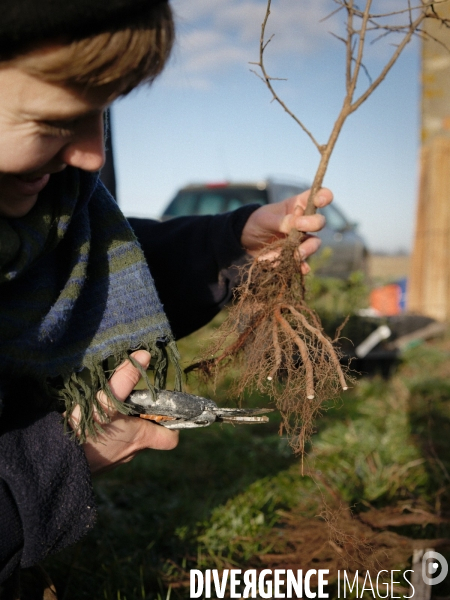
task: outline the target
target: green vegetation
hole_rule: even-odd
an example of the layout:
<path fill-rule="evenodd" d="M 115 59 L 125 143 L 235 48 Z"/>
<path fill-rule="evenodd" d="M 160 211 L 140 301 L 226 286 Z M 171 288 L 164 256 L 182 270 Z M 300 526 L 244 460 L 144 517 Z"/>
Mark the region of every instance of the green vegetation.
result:
<path fill-rule="evenodd" d="M 324 492 L 323 483 L 356 513 L 406 502 L 440 515 L 448 500 L 450 461 L 450 342 L 442 340 L 414 348 L 406 354 L 396 374 L 389 380 L 379 378 L 359 379 L 354 388 L 340 399 L 333 401 L 318 422 L 304 469 L 313 475 L 302 477 L 299 460 L 292 456 L 286 439 L 278 435 L 279 417 L 273 412 L 268 425 L 235 427 L 223 425 L 183 432 L 178 449 L 168 453 L 144 452 L 131 463 L 95 481 L 99 513 L 97 527 L 75 546 L 48 560 L 45 566 L 54 579 L 63 600 L 137 600 L 166 599 L 171 581 L 171 599 L 189 597 L 188 591 L 179 584 L 187 581 L 189 568 L 220 568 L 228 564 L 241 568 L 263 562 L 267 553 L 282 552 L 279 535 L 286 513 L 317 520 Z M 396 533 L 415 538 L 450 537 L 447 525 L 416 525 L 402 526 Z M 348 287 L 336 292 L 331 283 L 315 281 L 317 304 L 337 306 L 341 301 L 345 313 L 345 300 L 338 300 Z M 181 350 L 186 362 L 195 357 L 205 338 L 211 335 L 214 324 L 182 341 Z M 226 384 L 214 391 L 201 388 L 203 394 L 209 393 L 223 405 L 233 405 Z M 362 297 L 362 280 L 347 283 L 355 297 Z M 246 398 L 246 404 L 265 406 L 267 398 Z M 197 391 L 191 381 L 191 391 Z"/>

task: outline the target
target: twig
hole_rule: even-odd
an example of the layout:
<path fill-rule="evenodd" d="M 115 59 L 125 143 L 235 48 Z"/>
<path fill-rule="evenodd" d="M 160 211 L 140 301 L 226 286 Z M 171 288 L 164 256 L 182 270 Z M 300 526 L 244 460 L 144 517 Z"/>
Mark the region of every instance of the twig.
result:
<path fill-rule="evenodd" d="M 306 127 L 279 97 L 273 87 L 271 82 L 274 78 L 268 76 L 263 59 L 264 52 L 267 46 L 265 39 L 266 26 L 270 15 L 271 0 L 268 0 L 264 19 L 261 28 L 259 62 L 255 62 L 249 63 L 257 65 L 261 69 L 262 77 L 260 76 L 271 92 L 274 100 L 279 103 L 282 107 L 297 123 L 310 138 L 319 151 L 321 153 L 321 147 L 320 145 L 312 134 Z M 269 40 L 270 41 L 272 39 L 273 35 Z"/>
<path fill-rule="evenodd" d="M 445 26 L 450 27 L 450 21 L 439 16 L 436 8 L 450 0 L 423 1 L 412 7 L 410 0 L 405 8 L 385 13 L 371 13 L 372 0 L 367 0 L 363 9 L 358 8 L 352 0 L 332 0 L 339 6 L 326 17 L 327 19 L 343 9 L 347 12 L 346 29 L 346 37 L 340 36 L 332 32 L 333 36 L 344 43 L 346 48 L 345 63 L 345 87 L 346 91 L 341 108 L 327 142 L 322 145 L 306 126 L 278 95 L 271 83 L 277 78 L 270 77 L 267 73 L 264 61 L 264 53 L 273 35 L 266 41 L 266 30 L 271 10 L 271 0 L 267 0 L 266 10 L 261 29 L 259 56 L 259 62 L 252 63 L 259 67 L 262 74 L 256 73 L 272 93 L 272 101 L 279 103 L 309 137 L 321 155 L 317 171 L 313 181 L 305 215 L 315 214 L 314 198 L 322 185 L 331 155 L 343 126 L 347 117 L 359 108 L 383 81 L 413 36 L 428 35 L 420 28 L 426 18 L 439 19 Z M 402 34 L 402 38 L 378 75 L 372 79 L 363 61 L 368 33 L 379 31 L 375 41 L 393 33 Z M 366 89 L 355 99 L 355 94 L 361 70 L 367 75 L 369 83 Z M 398 24 L 386 23 L 386 19 L 406 15 L 406 22 Z M 359 21 L 355 28 L 355 20 Z"/>

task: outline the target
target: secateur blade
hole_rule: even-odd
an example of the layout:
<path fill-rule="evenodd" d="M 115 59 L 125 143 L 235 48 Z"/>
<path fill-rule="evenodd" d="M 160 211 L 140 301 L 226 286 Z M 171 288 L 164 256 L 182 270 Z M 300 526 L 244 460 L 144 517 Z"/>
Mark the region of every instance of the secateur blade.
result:
<path fill-rule="evenodd" d="M 222 408 L 218 407 L 215 411 L 217 422 L 231 423 L 236 424 L 248 424 L 265 423 L 269 421 L 268 416 L 256 416 L 259 415 L 264 415 L 269 412 L 273 412 L 273 409 L 250 409 L 228 408 Z"/>
<path fill-rule="evenodd" d="M 272 409 L 219 408 L 212 400 L 187 393 L 165 390 L 159 390 L 154 393 L 148 390 L 133 391 L 125 402 L 131 407 L 132 414 L 157 422 L 167 428 L 174 429 L 183 429 L 209 426 L 214 422 L 220 422 L 238 424 L 268 423 L 268 416 L 258 416 L 274 410 Z"/>

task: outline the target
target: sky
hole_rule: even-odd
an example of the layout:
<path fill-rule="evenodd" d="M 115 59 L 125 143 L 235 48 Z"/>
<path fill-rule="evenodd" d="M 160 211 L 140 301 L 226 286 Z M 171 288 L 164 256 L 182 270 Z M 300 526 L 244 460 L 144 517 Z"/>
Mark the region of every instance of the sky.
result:
<path fill-rule="evenodd" d="M 168 66 L 151 87 L 141 88 L 113 104 L 112 123 L 119 203 L 127 216 L 158 217 L 179 188 L 193 182 L 256 181 L 274 177 L 311 183 L 319 162 L 319 153 L 308 137 L 271 97 L 263 82 L 252 72 L 250 62 L 258 59 L 260 31 L 266 5 L 266 0 L 171 0 L 176 16 L 177 42 Z M 372 251 L 394 252 L 411 249 L 413 239 L 418 175 L 420 84 L 420 44 L 416 41 L 409 44 L 383 83 L 357 111 L 347 119 L 332 156 L 324 184 L 333 191 L 336 203 L 357 226 Z M 274 0 L 266 32 L 274 35 L 265 53 L 269 74 L 282 80 L 275 82 L 277 92 L 320 142 L 326 142 L 343 100 L 345 88 L 345 47 L 330 32 L 340 34 L 344 18 L 341 12 L 321 22 L 337 5 L 331 0 Z M 390 37 L 369 46 L 365 64 L 367 72 L 374 79 L 392 51 L 395 39 Z M 407 0 L 378 0 L 377 7 L 402 8 Z M 360 91 L 369 80 L 362 72 Z"/>

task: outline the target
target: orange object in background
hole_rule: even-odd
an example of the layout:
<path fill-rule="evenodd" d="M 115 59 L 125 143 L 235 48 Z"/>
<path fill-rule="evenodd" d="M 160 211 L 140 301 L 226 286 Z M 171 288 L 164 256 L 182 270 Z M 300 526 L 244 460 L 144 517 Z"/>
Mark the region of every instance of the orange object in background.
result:
<path fill-rule="evenodd" d="M 382 316 L 392 316 L 400 314 L 402 311 L 401 303 L 402 293 L 402 289 L 400 285 L 396 284 L 389 284 L 372 290 L 370 294 L 370 307 L 378 311 Z"/>

